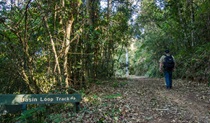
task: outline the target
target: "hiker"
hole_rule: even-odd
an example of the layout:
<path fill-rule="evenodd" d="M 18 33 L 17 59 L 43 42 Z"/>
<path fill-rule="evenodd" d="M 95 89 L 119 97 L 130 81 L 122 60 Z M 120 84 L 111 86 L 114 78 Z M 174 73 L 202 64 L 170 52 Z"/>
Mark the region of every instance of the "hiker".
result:
<path fill-rule="evenodd" d="M 172 73 L 175 67 L 175 60 L 173 56 L 171 55 L 169 50 L 165 50 L 165 54 L 163 55 L 162 56 L 159 61 L 160 65 L 159 63 L 159 71 L 164 73 L 165 80 L 166 84 L 166 89 L 171 89 L 172 87 Z"/>

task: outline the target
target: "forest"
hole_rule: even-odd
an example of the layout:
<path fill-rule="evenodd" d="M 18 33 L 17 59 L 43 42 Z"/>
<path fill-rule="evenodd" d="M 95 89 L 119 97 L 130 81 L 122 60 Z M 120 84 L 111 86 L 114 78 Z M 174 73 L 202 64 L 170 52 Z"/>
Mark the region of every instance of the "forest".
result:
<path fill-rule="evenodd" d="M 25 115 L 11 114 L 4 116 L 0 115 L 2 121 L 9 122 L 19 121 L 26 122 L 30 120 L 42 122 L 56 122 L 82 121 L 86 112 L 90 113 L 92 108 L 85 109 L 93 104 L 97 105 L 100 97 L 97 93 L 103 90 L 99 86 L 103 86 L 107 92 L 110 90 L 109 96 L 102 96 L 106 99 L 114 99 L 115 102 L 119 97 L 123 97 L 124 92 L 131 81 L 138 81 L 142 82 L 142 90 L 149 83 L 162 80 L 163 75 L 159 71 L 159 59 L 164 53 L 165 49 L 169 49 L 176 61 L 176 69 L 173 73 L 173 79 L 179 83 L 183 83 L 198 89 L 197 85 L 204 84 L 203 88 L 205 92 L 205 100 L 210 104 L 210 6 L 210 0 L 181 0 L 177 1 L 173 0 L 0 0 L 0 88 L 1 86 L 0 94 L 57 94 L 78 92 L 82 94 L 84 100 L 92 100 L 91 105 L 83 103 L 81 113 L 83 117 L 79 120 L 76 114 L 72 113 L 70 118 L 65 121 L 62 121 L 63 117 L 55 112 L 63 107 L 61 111 L 67 118 L 69 104 L 50 105 L 52 110 L 48 111 L 49 105 L 43 106 L 32 105 Z M 120 122 L 120 109 L 111 113 L 102 113 L 103 117 L 92 119 L 93 122 Z M 143 80 L 129 79 L 130 75 L 140 76 L 148 78 L 148 83 L 144 85 Z M 144 116 L 140 118 L 139 122 L 157 121 L 156 116 L 148 117 Z M 208 118 L 192 119 L 199 122 L 204 121 L 210 122 Z M 123 88 L 122 93 L 113 91 L 112 88 Z M 130 120 L 121 119 L 122 122 L 134 121 L 130 116 Z M 180 122 L 185 120 L 174 118 L 172 121 Z M 163 104 L 155 98 L 150 100 Z M 204 115 L 210 115 L 209 109 Z M 92 98 L 87 94 L 92 93 Z M 196 112 L 203 109 L 197 108 Z M 102 108 L 100 112 L 106 112 Z M 197 91 L 199 96 L 201 91 Z M 108 105 L 103 107 L 109 107 Z"/>

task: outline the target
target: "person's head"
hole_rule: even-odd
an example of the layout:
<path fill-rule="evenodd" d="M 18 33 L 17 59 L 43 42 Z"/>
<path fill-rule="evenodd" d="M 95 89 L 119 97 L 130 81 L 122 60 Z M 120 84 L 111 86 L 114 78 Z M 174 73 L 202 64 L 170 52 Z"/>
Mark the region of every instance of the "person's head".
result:
<path fill-rule="evenodd" d="M 165 51 L 166 54 L 169 54 L 170 52 L 167 48 Z"/>

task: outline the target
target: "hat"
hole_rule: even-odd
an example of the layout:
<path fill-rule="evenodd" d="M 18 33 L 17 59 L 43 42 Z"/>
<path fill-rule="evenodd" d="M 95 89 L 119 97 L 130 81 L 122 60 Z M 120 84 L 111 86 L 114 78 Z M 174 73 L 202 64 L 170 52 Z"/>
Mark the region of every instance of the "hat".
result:
<path fill-rule="evenodd" d="M 169 53 L 170 52 L 167 48 L 167 50 L 165 50 L 165 53 Z"/>

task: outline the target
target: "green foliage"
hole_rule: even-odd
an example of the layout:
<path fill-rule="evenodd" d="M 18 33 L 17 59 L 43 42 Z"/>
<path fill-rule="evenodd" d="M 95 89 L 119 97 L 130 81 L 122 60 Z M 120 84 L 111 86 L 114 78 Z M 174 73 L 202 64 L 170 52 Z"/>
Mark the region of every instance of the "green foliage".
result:
<path fill-rule="evenodd" d="M 62 118 L 62 114 L 52 114 L 48 116 L 49 119 L 48 120 L 55 123 L 59 123 L 64 121 L 63 116 Z"/>
<path fill-rule="evenodd" d="M 127 83 L 126 81 L 121 82 L 117 81 L 116 81 L 112 83 L 112 85 L 114 88 L 123 87 L 128 84 Z"/>
<path fill-rule="evenodd" d="M 207 82 L 209 77 L 209 65 L 210 67 L 209 56 L 209 34 L 207 31 L 209 27 L 207 24 L 209 20 L 206 14 L 210 11 L 205 7 L 209 5 L 209 1 L 194 1 L 192 4 L 191 2 L 182 0 L 178 2 L 172 1 L 167 1 L 163 2 L 164 6 L 161 10 L 158 6 L 156 6 L 154 2 L 150 1 L 143 0 L 142 2 L 141 11 L 138 17 L 137 22 L 142 31 L 141 34 L 141 38 L 136 42 L 137 48 L 137 52 L 135 58 L 139 60 L 134 65 L 135 70 L 137 75 L 143 75 L 146 73 L 147 76 L 159 76 L 161 75 L 158 71 L 160 57 L 163 55 L 166 48 L 170 50 L 172 54 L 175 58 L 177 63 L 177 68 L 174 73 L 174 77 L 192 79 L 198 81 Z"/>
<path fill-rule="evenodd" d="M 2 40 L 0 44 L 0 64 L 1 68 L 0 75 L 0 80 L 2 89 L 2 93 L 9 93 L 13 92 L 24 93 L 47 93 L 68 83 L 72 88 L 83 87 L 88 83 L 89 79 L 106 78 L 112 77 L 118 67 L 113 66 L 118 62 L 117 60 L 120 55 L 121 47 L 127 46 L 129 42 L 130 34 L 132 30 L 128 23 L 129 20 L 132 14 L 131 2 L 124 2 L 112 1 L 116 2 L 115 9 L 108 9 L 100 10 L 99 1 L 94 1 L 90 4 L 77 0 L 72 1 L 64 0 L 65 5 L 60 1 L 55 1 L 51 2 L 47 1 L 29 1 L 21 6 L 15 6 L 11 9 L 1 11 L 1 15 L 7 19 L 7 21 L 1 21 L 0 26 L 0 37 Z M 70 28 L 70 38 L 68 39 L 71 43 L 67 47 L 67 26 L 69 22 L 73 22 Z"/>
<path fill-rule="evenodd" d="M 115 98 L 122 97 L 122 95 L 118 93 L 114 94 L 112 94 L 110 95 L 104 96 L 104 98 L 111 99 Z"/>
<path fill-rule="evenodd" d="M 34 108 L 24 111 L 25 112 L 21 113 L 21 116 L 19 116 L 14 120 L 19 121 L 24 123 L 25 121 L 26 123 L 29 122 L 35 122 L 40 123 L 44 121 L 44 118 L 43 113 L 46 112 L 46 108 L 44 107 L 36 107 L 38 108 Z"/>

